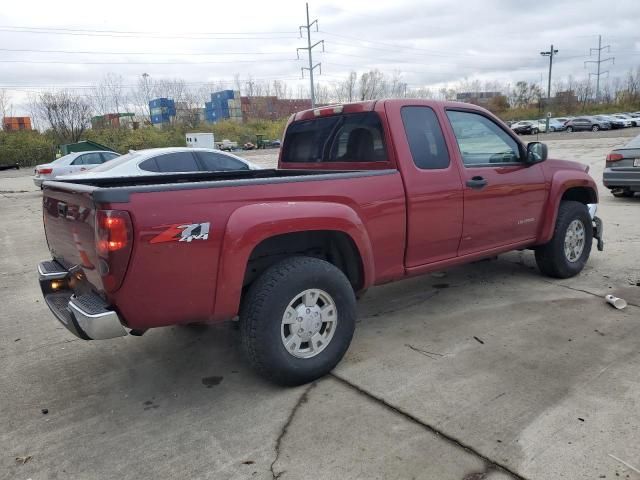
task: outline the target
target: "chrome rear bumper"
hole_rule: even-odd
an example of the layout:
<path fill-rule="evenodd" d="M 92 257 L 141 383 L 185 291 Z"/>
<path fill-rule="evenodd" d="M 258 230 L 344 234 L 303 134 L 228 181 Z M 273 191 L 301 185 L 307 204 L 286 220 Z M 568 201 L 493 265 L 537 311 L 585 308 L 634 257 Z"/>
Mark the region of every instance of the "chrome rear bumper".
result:
<path fill-rule="evenodd" d="M 94 293 L 85 293 L 77 295 L 72 288 L 72 274 L 55 261 L 43 261 L 38 266 L 39 282 L 46 303 L 54 315 L 68 330 L 81 339 L 90 340 L 100 340 L 126 336 L 127 332 L 118 315 L 100 296 Z"/>

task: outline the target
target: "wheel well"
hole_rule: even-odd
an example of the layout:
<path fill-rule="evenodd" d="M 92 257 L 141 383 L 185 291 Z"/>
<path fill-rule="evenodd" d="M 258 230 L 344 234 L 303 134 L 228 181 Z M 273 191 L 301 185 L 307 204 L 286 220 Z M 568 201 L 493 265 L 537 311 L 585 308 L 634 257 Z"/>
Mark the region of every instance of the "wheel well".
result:
<path fill-rule="evenodd" d="M 568 200 L 577 201 L 584 204 L 597 203 L 597 196 L 593 189 L 584 187 L 574 187 L 565 191 L 563 195 L 561 200 L 564 201 Z"/>
<path fill-rule="evenodd" d="M 276 262 L 293 255 L 304 255 L 322 259 L 331 263 L 341 270 L 346 276 L 356 292 L 362 289 L 364 281 L 364 274 L 361 256 L 354 242 L 350 236 L 342 232 L 330 231 L 310 231 L 296 232 L 279 235 L 265 239 L 255 247 L 249 258 L 243 282 L 243 289 L 251 284 L 259 275 Z"/>

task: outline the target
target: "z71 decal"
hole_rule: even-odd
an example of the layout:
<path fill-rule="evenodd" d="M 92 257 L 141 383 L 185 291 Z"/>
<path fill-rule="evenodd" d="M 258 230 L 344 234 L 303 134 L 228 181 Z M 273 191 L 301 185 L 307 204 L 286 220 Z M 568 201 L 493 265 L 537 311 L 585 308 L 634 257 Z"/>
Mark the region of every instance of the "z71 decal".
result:
<path fill-rule="evenodd" d="M 150 243 L 157 243 L 177 241 L 190 243 L 194 240 L 207 240 L 210 228 L 210 222 L 204 222 L 206 223 L 184 224 L 177 224 L 166 226 L 168 228 L 150 240 Z"/>

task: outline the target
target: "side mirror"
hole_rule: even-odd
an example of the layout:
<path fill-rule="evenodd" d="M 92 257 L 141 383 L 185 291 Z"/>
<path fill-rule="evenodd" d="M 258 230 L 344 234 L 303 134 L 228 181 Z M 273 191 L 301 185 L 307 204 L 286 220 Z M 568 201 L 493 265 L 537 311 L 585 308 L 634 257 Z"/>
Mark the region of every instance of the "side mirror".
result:
<path fill-rule="evenodd" d="M 546 144 L 541 142 L 530 142 L 527 146 L 527 156 L 526 161 L 530 164 L 534 164 L 542 162 L 546 160 L 548 155 L 548 148 Z"/>

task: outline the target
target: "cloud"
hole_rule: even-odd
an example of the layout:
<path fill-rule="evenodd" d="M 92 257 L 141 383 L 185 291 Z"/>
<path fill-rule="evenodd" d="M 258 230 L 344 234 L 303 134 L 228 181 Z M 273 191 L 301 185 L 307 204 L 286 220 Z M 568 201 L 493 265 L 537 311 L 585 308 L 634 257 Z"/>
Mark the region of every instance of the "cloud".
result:
<path fill-rule="evenodd" d="M 306 58 L 296 60 L 296 48 L 306 46 L 306 40 L 299 37 L 297 27 L 305 22 L 304 3 L 295 0 L 270 2 L 252 1 L 188 3 L 168 10 L 148 3 L 119 0 L 89 8 L 83 0 L 33 1 L 28 4 L 10 1 L 0 12 L 0 87 L 9 87 L 18 104 L 29 89 L 92 85 L 110 71 L 123 76 L 125 83 L 133 85 L 143 72 L 157 79 L 179 77 L 190 83 L 203 83 L 221 80 L 231 83 L 235 74 L 264 80 L 283 79 L 294 88 L 307 86 L 306 80 L 300 80 L 300 68 L 306 65 Z M 389 72 L 402 72 L 402 78 L 413 86 L 435 86 L 470 78 L 514 83 L 519 80 L 545 81 L 549 60 L 539 54 L 553 43 L 559 51 L 554 63 L 554 78 L 587 76 L 584 61 L 595 59 L 588 54 L 602 34 L 604 44 L 611 44 L 611 56 L 615 56 L 615 65 L 608 65 L 612 78 L 640 65 L 637 20 L 640 16 L 640 3 L 636 0 L 616 0 L 614 9 L 601 2 L 542 0 L 526 3 L 510 0 L 475 1 L 401 0 L 384 2 L 321 0 L 310 3 L 311 19 L 317 18 L 320 32 L 312 32 L 313 42 L 325 39 L 326 54 L 314 49 L 315 59 L 324 63 L 319 82 L 333 82 L 354 70 L 362 72 L 374 68 Z M 15 27 L 57 28 L 56 33 Z"/>

